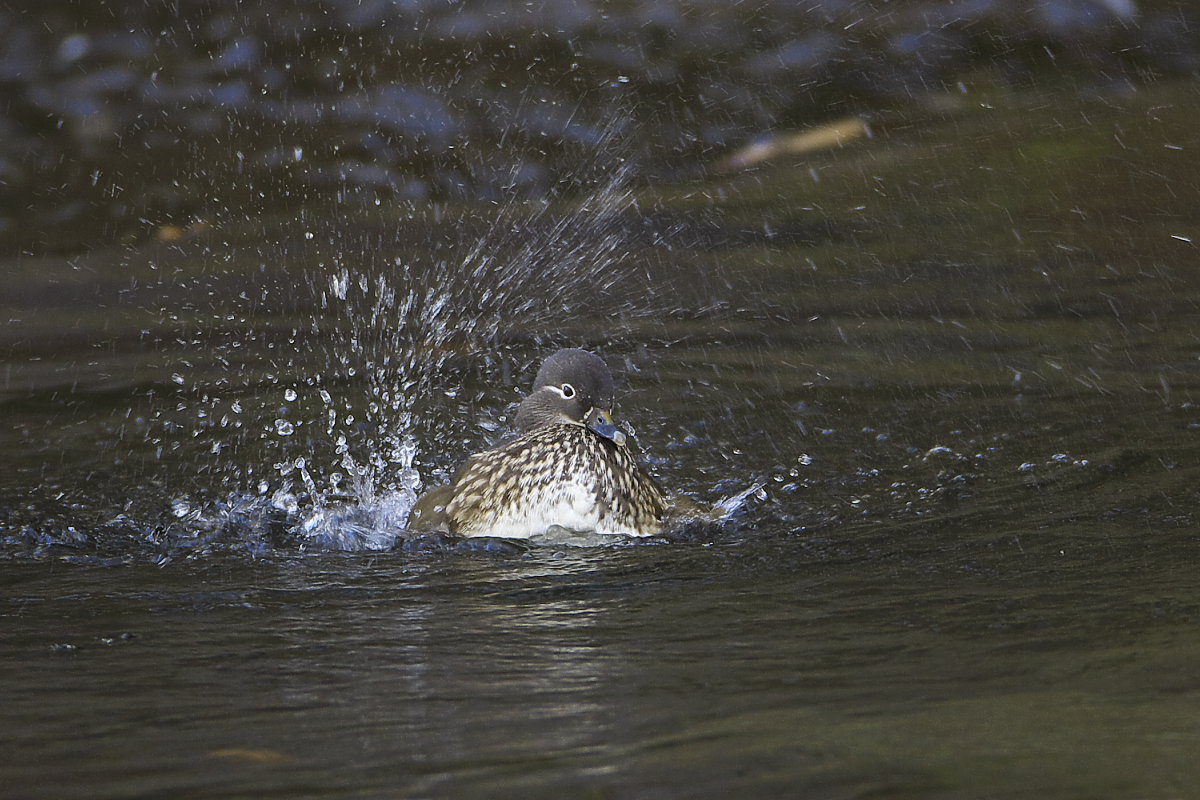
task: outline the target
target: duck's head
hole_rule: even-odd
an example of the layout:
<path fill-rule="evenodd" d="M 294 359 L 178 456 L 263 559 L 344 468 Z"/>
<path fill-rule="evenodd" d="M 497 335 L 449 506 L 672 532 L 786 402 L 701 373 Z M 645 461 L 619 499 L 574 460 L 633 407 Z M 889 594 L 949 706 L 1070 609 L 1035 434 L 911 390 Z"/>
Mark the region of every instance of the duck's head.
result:
<path fill-rule="evenodd" d="M 516 424 L 520 431 L 525 432 L 550 424 L 563 423 L 582 425 L 619 445 L 623 445 L 626 437 L 613 423 L 611 415 L 615 393 L 612 375 L 604 361 L 593 353 L 574 348 L 557 351 L 545 360 L 537 373 L 532 390 L 520 404 L 516 418 Z"/>

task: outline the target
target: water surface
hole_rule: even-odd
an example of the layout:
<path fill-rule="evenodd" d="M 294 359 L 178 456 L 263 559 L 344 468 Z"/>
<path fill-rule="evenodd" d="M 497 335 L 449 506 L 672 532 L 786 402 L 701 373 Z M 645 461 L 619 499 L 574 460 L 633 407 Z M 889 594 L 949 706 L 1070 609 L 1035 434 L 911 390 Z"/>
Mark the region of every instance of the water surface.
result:
<path fill-rule="evenodd" d="M 835 797 L 1179 797 L 1193 785 L 1198 633 L 1194 590 L 1199 476 L 1197 205 L 1193 83 L 1089 100 L 1058 94 L 988 97 L 953 114 L 878 126 L 872 138 L 818 157 L 783 161 L 717 182 L 602 192 L 587 205 L 383 208 L 375 216 L 320 209 L 138 249 L 6 263 L 1 513 L 5 780 L 18 796 L 703 796 L 795 794 Z M 760 482 L 765 488 L 725 526 L 606 547 L 473 548 L 397 537 L 394 549 L 341 551 L 300 527 L 316 509 L 363 509 L 369 524 L 402 507 L 414 480 L 435 484 L 470 451 L 495 440 L 543 354 L 568 343 L 600 348 L 623 382 L 621 406 L 664 485 L 709 503 Z"/>

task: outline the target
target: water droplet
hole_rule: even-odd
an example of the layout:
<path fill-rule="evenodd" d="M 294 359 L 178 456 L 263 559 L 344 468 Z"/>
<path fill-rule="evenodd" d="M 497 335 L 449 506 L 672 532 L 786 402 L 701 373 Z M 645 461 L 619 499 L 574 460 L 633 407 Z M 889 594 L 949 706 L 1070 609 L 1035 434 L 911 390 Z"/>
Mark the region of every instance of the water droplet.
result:
<path fill-rule="evenodd" d="M 349 275 L 345 270 L 338 274 L 330 276 L 330 282 L 331 290 L 335 297 L 345 301 L 349 284 Z"/>
<path fill-rule="evenodd" d="M 289 421 L 281 419 L 277 419 L 274 424 L 277 433 L 282 436 L 289 436 L 293 434 L 295 430 L 295 426 Z"/>
<path fill-rule="evenodd" d="M 292 388 L 288 388 L 285 392 L 285 399 L 290 402 L 294 402 L 298 396 L 296 391 Z"/>

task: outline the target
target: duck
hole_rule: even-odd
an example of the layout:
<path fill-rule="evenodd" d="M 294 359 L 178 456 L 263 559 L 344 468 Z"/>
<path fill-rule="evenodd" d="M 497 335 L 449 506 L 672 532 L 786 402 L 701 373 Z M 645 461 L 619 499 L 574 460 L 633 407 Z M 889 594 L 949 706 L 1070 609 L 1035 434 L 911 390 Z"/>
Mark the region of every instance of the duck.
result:
<path fill-rule="evenodd" d="M 631 437 L 615 425 L 612 414 L 615 396 L 613 376 L 604 360 L 590 351 L 571 347 L 554 352 L 540 365 L 531 390 L 520 403 L 515 418 L 516 438 L 469 457 L 449 483 L 425 493 L 414 505 L 407 528 L 414 533 L 439 532 L 457 536 L 529 539 L 564 529 L 568 532 L 607 534 L 630 537 L 649 537 L 661 533 L 667 502 L 664 492 L 639 462 Z"/>

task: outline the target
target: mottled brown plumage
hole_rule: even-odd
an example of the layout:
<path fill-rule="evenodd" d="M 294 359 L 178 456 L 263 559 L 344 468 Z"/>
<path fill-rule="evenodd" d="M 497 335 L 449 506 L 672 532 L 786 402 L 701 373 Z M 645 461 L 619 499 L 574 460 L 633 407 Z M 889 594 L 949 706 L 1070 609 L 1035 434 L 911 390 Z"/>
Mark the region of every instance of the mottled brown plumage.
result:
<path fill-rule="evenodd" d="M 518 438 L 470 458 L 449 485 L 430 491 L 416 503 L 408 527 L 418 531 L 440 530 L 463 536 L 533 537 L 555 527 L 606 534 L 644 536 L 659 533 L 666 503 L 661 490 L 638 464 L 627 437 L 612 424 L 610 413 L 614 393 L 611 373 L 601 359 L 585 350 L 560 350 L 545 361 L 536 378 L 532 392 L 524 399 L 517 413 Z"/>

